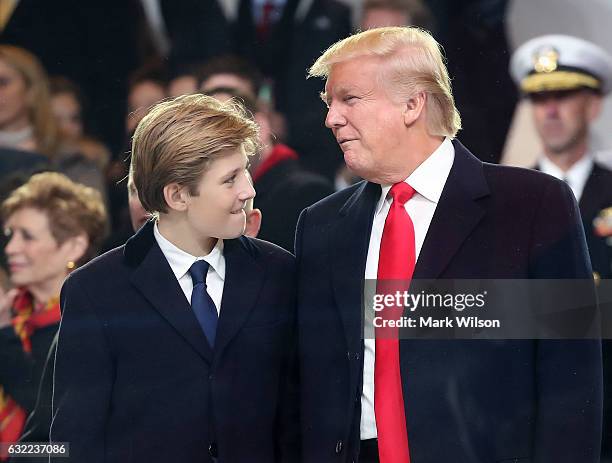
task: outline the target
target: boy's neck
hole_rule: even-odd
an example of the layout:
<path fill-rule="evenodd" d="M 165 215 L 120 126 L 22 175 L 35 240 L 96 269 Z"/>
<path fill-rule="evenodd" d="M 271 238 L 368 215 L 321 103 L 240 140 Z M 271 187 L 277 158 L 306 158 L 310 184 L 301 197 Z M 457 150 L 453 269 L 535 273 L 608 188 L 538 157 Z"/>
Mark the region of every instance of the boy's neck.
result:
<path fill-rule="evenodd" d="M 159 231 L 163 237 L 180 249 L 195 257 L 207 256 L 214 248 L 218 240 L 213 237 L 203 237 L 195 236 L 192 229 L 188 224 L 186 220 L 182 217 L 171 214 L 160 214 L 157 223 Z"/>

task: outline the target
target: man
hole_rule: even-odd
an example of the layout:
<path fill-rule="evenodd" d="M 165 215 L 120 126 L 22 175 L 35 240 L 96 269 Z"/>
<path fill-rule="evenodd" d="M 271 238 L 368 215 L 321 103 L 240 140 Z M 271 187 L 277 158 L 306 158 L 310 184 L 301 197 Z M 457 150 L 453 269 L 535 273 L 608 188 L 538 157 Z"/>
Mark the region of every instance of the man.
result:
<path fill-rule="evenodd" d="M 596 236 L 594 221 L 603 210 L 612 206 L 612 172 L 595 162 L 593 150 L 589 146 L 589 127 L 601 113 L 602 97 L 612 89 L 612 57 L 599 47 L 582 39 L 564 35 L 547 35 L 530 40 L 517 49 L 511 61 L 511 71 L 514 79 L 531 103 L 534 123 L 544 148 L 537 166 L 539 170 L 567 182 L 579 203 L 593 270 L 602 278 L 612 278 L 612 250 L 606 241 L 606 237 Z"/>
<path fill-rule="evenodd" d="M 482 163 L 454 138 L 461 122 L 450 89 L 450 80 L 437 42 L 422 29 L 390 27 L 361 32 L 330 47 L 312 66 L 309 75 L 327 78 L 323 96 L 328 108 L 326 123 L 342 148 L 347 166 L 366 180 L 339 192 L 306 209 L 299 218 L 296 241 L 303 462 L 483 462 L 504 461 L 559 462 L 597 462 L 601 431 L 601 354 L 598 340 L 475 340 L 363 339 L 364 279 L 415 281 L 419 279 L 586 279 L 588 305 L 593 303 L 594 293 L 584 236 L 573 194 L 565 183 L 537 172 Z"/>
<path fill-rule="evenodd" d="M 157 219 L 146 223 L 125 245 L 109 252 L 72 274 L 62 289 L 62 318 L 55 359 L 51 442 L 70 442 L 70 460 L 82 462 L 122 461 L 183 462 L 246 461 L 260 462 L 295 461 L 296 419 L 292 369 L 293 284 L 294 267 L 292 255 L 269 243 L 240 236 L 245 229 L 245 204 L 255 193 L 246 173 L 248 158 L 256 146 L 257 127 L 235 106 L 201 95 L 188 95 L 156 105 L 139 124 L 134 135 L 131 164 L 134 183 L 143 207 Z"/>

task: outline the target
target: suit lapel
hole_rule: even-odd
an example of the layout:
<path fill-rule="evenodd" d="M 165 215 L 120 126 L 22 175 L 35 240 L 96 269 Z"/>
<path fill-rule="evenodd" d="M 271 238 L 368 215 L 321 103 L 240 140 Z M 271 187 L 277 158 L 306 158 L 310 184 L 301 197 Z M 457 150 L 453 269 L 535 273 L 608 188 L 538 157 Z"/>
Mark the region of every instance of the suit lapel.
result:
<path fill-rule="evenodd" d="M 333 267 L 332 276 L 335 296 L 342 320 L 349 348 L 356 349 L 361 339 L 362 333 L 363 296 L 365 268 L 374 211 L 381 192 L 380 185 L 364 182 L 349 199 L 340 211 L 340 216 L 334 230 L 331 243 Z"/>
<path fill-rule="evenodd" d="M 137 234 L 126 243 L 125 256 L 127 261 L 136 267 L 131 279 L 132 283 L 161 315 L 205 360 L 212 364 L 212 351 L 200 326 L 177 280 L 153 235 L 153 222 L 151 221 L 141 228 Z"/>
<path fill-rule="evenodd" d="M 455 148 L 455 159 L 430 225 L 415 268 L 414 279 L 435 279 L 442 273 L 465 240 L 484 215 L 484 210 L 475 200 L 488 195 L 488 188 L 483 171 L 483 164 L 468 151 L 462 144 L 455 140 L 453 144 Z"/>
<path fill-rule="evenodd" d="M 237 239 L 224 241 L 224 255 L 226 263 L 226 272 L 219 321 L 216 338 L 215 351 L 215 357 L 222 355 L 223 351 L 239 331 L 246 321 L 258 298 L 266 276 L 265 270 L 256 260 L 254 255 L 256 251 L 246 238 L 242 237 Z"/>

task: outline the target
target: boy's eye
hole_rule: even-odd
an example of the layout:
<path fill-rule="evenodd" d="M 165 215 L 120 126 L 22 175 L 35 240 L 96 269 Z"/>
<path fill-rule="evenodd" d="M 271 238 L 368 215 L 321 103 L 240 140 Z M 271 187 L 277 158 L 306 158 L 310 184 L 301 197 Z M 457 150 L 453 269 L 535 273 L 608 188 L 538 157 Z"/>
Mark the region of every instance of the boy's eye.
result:
<path fill-rule="evenodd" d="M 225 183 L 229 183 L 230 184 L 235 182 L 236 176 L 237 175 L 234 175 L 230 177 L 225 181 Z"/>

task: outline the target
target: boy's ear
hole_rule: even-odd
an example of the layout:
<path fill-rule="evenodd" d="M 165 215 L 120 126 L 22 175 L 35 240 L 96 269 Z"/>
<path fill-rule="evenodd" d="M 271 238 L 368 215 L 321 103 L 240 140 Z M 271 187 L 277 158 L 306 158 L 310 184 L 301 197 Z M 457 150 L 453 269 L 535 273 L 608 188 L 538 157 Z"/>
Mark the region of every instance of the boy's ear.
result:
<path fill-rule="evenodd" d="M 170 183 L 163 188 L 164 198 L 168 206 L 172 210 L 181 211 L 185 211 L 187 207 L 188 203 L 189 196 L 190 196 L 186 187 L 178 184 L 179 183 Z"/>

